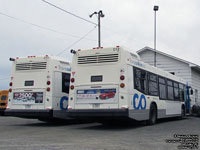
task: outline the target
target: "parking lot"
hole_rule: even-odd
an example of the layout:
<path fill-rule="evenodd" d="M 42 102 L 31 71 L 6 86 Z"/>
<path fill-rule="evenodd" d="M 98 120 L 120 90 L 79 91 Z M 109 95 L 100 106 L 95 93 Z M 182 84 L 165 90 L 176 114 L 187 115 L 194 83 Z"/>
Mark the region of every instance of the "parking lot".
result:
<path fill-rule="evenodd" d="M 37 120 L 29 119 L 24 119 L 12 117 L 0 117 L 0 150 L 67 150 L 124 150 L 128 150 L 132 149 L 141 150 L 149 149 L 152 150 L 174 150 L 178 149 L 177 147 L 181 143 L 167 143 L 166 140 L 169 139 L 174 139 L 174 135 L 200 135 L 200 118 L 190 117 L 185 117 L 187 118 L 182 120 L 174 119 L 164 119 L 159 121 L 156 125 L 152 126 L 147 126 L 141 123 L 129 124 L 107 125 L 103 125 L 99 123 L 71 124 L 55 124 L 42 122 Z"/>

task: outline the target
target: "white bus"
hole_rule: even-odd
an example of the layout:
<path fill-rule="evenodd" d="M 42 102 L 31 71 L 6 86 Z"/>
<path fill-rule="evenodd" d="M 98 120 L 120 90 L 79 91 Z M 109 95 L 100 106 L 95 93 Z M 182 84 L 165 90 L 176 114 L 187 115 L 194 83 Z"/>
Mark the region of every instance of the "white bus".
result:
<path fill-rule="evenodd" d="M 9 116 L 14 116 L 28 118 L 37 118 L 41 120 L 45 120 L 54 117 L 59 117 L 57 114 L 62 111 L 66 110 L 68 105 L 68 101 L 70 78 L 71 68 L 69 62 L 64 59 L 56 57 L 45 55 L 47 56 L 29 56 L 26 58 L 15 58 L 17 59 L 10 58 L 11 61 L 13 61 L 10 84 L 8 104 L 5 114 Z"/>
<path fill-rule="evenodd" d="M 79 51 L 71 51 L 74 54 L 72 63 L 71 80 L 68 111 L 70 116 L 79 118 L 86 117 L 97 119 L 124 118 L 132 119 L 140 121 L 143 120 L 147 120 L 150 124 L 154 124 L 158 118 L 162 118 L 180 116 L 185 116 L 185 105 L 184 101 L 186 97 L 186 82 L 183 80 L 169 73 L 156 68 L 142 62 L 137 55 L 127 51 L 118 46 L 117 47 L 105 48 L 101 48 Z"/>

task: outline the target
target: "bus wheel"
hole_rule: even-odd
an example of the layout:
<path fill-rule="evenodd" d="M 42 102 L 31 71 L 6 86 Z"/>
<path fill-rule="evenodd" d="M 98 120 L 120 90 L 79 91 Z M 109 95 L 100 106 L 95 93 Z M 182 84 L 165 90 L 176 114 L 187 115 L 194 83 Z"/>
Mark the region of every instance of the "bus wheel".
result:
<path fill-rule="evenodd" d="M 148 123 L 150 125 L 152 125 L 156 123 L 157 117 L 157 110 L 155 105 L 153 103 L 150 108 L 149 118 Z"/>

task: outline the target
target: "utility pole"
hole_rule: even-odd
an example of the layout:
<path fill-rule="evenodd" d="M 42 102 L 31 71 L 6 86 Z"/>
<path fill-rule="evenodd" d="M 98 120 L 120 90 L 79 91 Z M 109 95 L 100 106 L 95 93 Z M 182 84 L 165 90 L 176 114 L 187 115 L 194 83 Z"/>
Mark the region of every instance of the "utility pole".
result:
<path fill-rule="evenodd" d="M 98 16 L 98 47 L 101 47 L 101 38 L 100 25 L 100 18 L 102 17 L 103 18 L 105 16 L 102 11 L 101 9 L 99 12 L 95 12 L 88 16 L 91 18 L 94 14 L 97 14 Z"/>
<path fill-rule="evenodd" d="M 153 10 L 155 11 L 154 20 L 154 52 L 155 50 L 154 55 L 154 67 L 156 67 L 156 11 L 158 11 L 159 7 L 160 6 L 154 6 Z"/>

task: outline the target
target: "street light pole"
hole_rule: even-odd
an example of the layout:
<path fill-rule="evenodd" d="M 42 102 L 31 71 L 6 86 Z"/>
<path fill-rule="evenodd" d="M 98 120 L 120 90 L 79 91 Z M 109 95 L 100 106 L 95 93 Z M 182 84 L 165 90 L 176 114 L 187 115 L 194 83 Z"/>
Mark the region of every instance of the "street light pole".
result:
<path fill-rule="evenodd" d="M 91 18 L 94 14 L 97 14 L 98 16 L 98 47 L 101 47 L 101 38 L 100 25 L 100 18 L 105 16 L 102 11 L 101 9 L 99 12 L 95 12 L 88 16 Z"/>
<path fill-rule="evenodd" d="M 155 11 L 154 22 L 154 52 L 155 50 L 154 55 L 154 65 L 156 68 L 156 11 L 158 11 L 159 7 L 160 6 L 154 6 L 153 10 Z"/>

